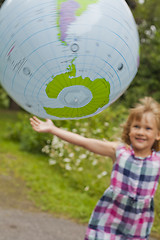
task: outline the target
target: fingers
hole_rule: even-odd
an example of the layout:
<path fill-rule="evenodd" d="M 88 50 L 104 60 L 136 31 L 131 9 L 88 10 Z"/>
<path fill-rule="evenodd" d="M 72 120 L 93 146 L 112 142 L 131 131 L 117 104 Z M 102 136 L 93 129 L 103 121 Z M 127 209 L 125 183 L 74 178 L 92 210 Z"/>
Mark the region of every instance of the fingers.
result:
<path fill-rule="evenodd" d="M 30 118 L 30 123 L 33 129 L 37 131 L 37 129 L 39 125 L 41 122 L 38 118 L 34 116 L 33 118 Z"/>
<path fill-rule="evenodd" d="M 30 123 L 33 129 L 34 130 L 38 132 L 45 132 L 46 124 L 46 122 L 42 121 L 36 117 L 34 115 L 31 119 L 30 117 Z"/>
<path fill-rule="evenodd" d="M 38 124 L 42 122 L 42 121 L 35 116 L 33 116 L 33 120 L 37 123 L 38 123 Z"/>
<path fill-rule="evenodd" d="M 37 125 L 41 123 L 42 121 L 37 118 L 38 117 L 32 116 L 34 117 L 30 118 L 30 122 L 33 124 Z"/>

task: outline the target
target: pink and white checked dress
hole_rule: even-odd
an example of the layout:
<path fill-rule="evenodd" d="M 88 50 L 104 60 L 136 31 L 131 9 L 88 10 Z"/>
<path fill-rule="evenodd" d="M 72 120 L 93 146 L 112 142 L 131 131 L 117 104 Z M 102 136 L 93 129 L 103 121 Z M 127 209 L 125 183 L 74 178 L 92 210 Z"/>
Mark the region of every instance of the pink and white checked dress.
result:
<path fill-rule="evenodd" d="M 102 197 L 98 202 L 91 216 L 85 238 L 85 240 L 144 240 L 148 239 L 151 229 L 154 217 L 153 200 L 154 195 L 157 188 L 160 172 L 160 152 L 153 151 L 151 155 L 145 158 L 135 158 L 133 149 L 121 144 L 116 151 L 117 159 L 113 167 L 110 186 L 104 193 Z"/>

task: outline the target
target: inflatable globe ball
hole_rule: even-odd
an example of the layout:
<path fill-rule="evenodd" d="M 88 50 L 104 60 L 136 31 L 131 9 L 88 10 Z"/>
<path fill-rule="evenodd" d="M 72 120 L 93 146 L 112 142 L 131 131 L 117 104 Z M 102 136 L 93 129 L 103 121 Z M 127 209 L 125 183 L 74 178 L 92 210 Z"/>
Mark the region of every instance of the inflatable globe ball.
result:
<path fill-rule="evenodd" d="M 124 0 L 38 0 L 6 0 L 0 10 L 0 83 L 12 98 L 22 107 L 29 112 L 43 118 L 58 119 L 78 119 L 92 116 L 100 112 L 121 96 L 136 75 L 139 62 L 139 40 L 135 22 L 130 10 Z"/>

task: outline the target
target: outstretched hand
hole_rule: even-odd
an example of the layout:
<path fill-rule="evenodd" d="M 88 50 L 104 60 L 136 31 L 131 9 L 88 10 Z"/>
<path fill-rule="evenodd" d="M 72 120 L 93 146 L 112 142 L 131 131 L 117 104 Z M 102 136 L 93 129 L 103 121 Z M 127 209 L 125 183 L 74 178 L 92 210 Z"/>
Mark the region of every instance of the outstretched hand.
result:
<path fill-rule="evenodd" d="M 49 119 L 46 119 L 46 121 L 43 121 L 34 116 L 32 117 L 34 118 L 30 118 L 30 123 L 33 129 L 38 132 L 42 132 L 46 133 L 50 132 L 50 131 L 54 126 L 53 122 Z"/>

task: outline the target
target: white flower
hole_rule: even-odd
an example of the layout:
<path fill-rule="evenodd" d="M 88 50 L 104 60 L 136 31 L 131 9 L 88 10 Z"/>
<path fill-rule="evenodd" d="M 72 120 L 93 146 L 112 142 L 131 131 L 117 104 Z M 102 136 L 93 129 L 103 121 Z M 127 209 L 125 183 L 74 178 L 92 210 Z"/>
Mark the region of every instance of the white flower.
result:
<path fill-rule="evenodd" d="M 102 176 L 106 176 L 108 174 L 107 171 L 103 171 L 101 174 Z"/>
<path fill-rule="evenodd" d="M 90 156 L 94 156 L 94 153 L 92 152 L 90 152 Z"/>
<path fill-rule="evenodd" d="M 83 169 L 84 168 L 80 167 L 78 169 L 79 173 L 81 171 L 83 171 Z"/>
<path fill-rule="evenodd" d="M 94 134 L 101 133 L 103 131 L 101 129 L 97 129 L 93 131 Z"/>
<path fill-rule="evenodd" d="M 72 129 L 73 134 L 74 133 L 77 133 L 77 129 Z"/>
<path fill-rule="evenodd" d="M 96 132 L 97 133 L 101 133 L 102 130 L 101 129 L 97 129 Z"/>
<path fill-rule="evenodd" d="M 52 158 L 52 156 L 53 158 L 55 154 L 53 153 L 55 152 L 51 152 L 49 156 Z"/>
<path fill-rule="evenodd" d="M 82 154 L 78 157 L 80 157 L 80 159 L 84 159 L 88 157 L 87 156 L 86 154 Z"/>
<path fill-rule="evenodd" d="M 49 146 L 47 145 L 42 148 L 42 152 L 44 152 L 48 154 L 50 151 Z"/>
<path fill-rule="evenodd" d="M 150 30 L 151 28 L 151 31 L 155 33 L 157 31 L 156 26 L 152 25 L 151 24 Z"/>
<path fill-rule="evenodd" d="M 71 166 L 67 163 L 65 166 L 65 168 L 67 171 L 71 171 L 72 170 Z"/>
<path fill-rule="evenodd" d="M 77 151 L 80 151 L 81 150 L 80 147 L 75 147 L 76 152 Z"/>
<path fill-rule="evenodd" d="M 89 186 L 87 186 L 83 189 L 86 191 L 90 190 L 89 189 Z"/>
<path fill-rule="evenodd" d="M 139 0 L 140 5 L 141 4 L 144 4 L 145 0 Z"/>
<path fill-rule="evenodd" d="M 92 164 L 93 166 L 97 165 L 97 160 L 95 160 L 97 159 L 93 160 Z"/>
<path fill-rule="evenodd" d="M 49 160 L 49 165 L 55 165 L 56 164 L 56 160 L 50 159 Z"/>
<path fill-rule="evenodd" d="M 59 157 L 63 157 L 63 154 L 65 153 L 61 152 L 59 153 Z"/>
<path fill-rule="evenodd" d="M 107 173 L 108 172 L 104 171 L 102 173 L 97 175 L 98 180 L 99 179 L 102 178 L 102 177 L 107 175 Z"/>
<path fill-rule="evenodd" d="M 77 159 L 75 165 L 78 166 L 81 162 L 81 160 L 79 159 Z"/>
<path fill-rule="evenodd" d="M 45 151 L 45 149 L 43 147 L 41 151 L 44 153 Z"/>
<path fill-rule="evenodd" d="M 105 127 L 108 127 L 110 125 L 108 124 L 110 123 L 106 122 L 104 123 Z"/>
<path fill-rule="evenodd" d="M 80 131 L 82 132 L 86 132 L 88 130 L 85 128 L 81 128 Z"/>
<path fill-rule="evenodd" d="M 64 146 L 64 142 L 59 142 L 58 146 L 61 150 Z"/>
<path fill-rule="evenodd" d="M 53 146 L 57 144 L 59 141 L 58 137 L 56 136 L 54 136 L 52 140 L 52 144 Z"/>
<path fill-rule="evenodd" d="M 71 160 L 68 158 L 64 158 L 63 161 L 67 163 L 69 163 Z"/>
<path fill-rule="evenodd" d="M 73 158 L 71 157 L 74 157 L 74 153 L 70 153 L 69 156 L 69 157 Z"/>
<path fill-rule="evenodd" d="M 63 130 L 68 131 L 68 128 L 62 128 Z"/>

